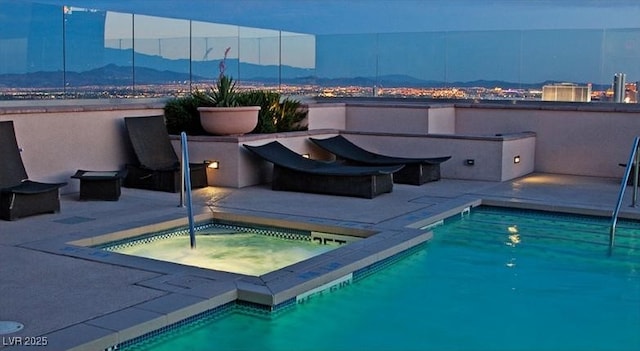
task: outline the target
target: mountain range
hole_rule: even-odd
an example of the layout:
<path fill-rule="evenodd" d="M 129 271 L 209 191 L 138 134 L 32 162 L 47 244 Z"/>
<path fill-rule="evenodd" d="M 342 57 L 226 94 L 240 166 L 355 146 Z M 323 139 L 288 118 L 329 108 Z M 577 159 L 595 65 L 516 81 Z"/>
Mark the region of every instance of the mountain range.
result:
<path fill-rule="evenodd" d="M 187 60 L 167 60 L 157 56 L 136 55 L 135 61 L 136 65 L 135 69 L 121 57 L 110 57 L 113 62 L 102 67 L 79 71 L 67 70 L 65 74 L 61 71 L 42 71 L 18 74 L 0 74 L 0 88 L 56 88 L 65 85 L 69 87 L 102 86 L 106 87 L 129 86 L 135 80 L 136 85 L 158 85 L 175 84 L 191 80 L 195 82 L 213 82 L 212 76 L 217 77 L 219 61 L 193 62 L 190 68 Z M 423 80 L 407 75 L 386 75 L 377 77 L 358 77 L 330 78 L 316 77 L 313 69 L 298 68 L 289 66 L 261 65 L 240 62 L 236 60 L 226 60 L 227 72 L 240 72 L 242 82 L 261 84 L 314 85 L 325 87 L 350 86 L 371 87 L 375 86 L 391 88 L 396 87 L 420 88 L 463 87 L 480 87 L 489 88 L 500 87 L 506 89 L 540 89 L 543 85 L 561 83 L 553 81 L 526 84 L 514 82 L 487 80 L 448 82 L 432 80 Z M 603 90 L 609 87 L 594 85 L 593 90 Z M 162 67 L 167 69 L 161 70 L 146 67 Z M 586 83 L 576 83 L 580 85 L 586 85 Z M 188 73 L 191 68 L 192 74 Z"/>

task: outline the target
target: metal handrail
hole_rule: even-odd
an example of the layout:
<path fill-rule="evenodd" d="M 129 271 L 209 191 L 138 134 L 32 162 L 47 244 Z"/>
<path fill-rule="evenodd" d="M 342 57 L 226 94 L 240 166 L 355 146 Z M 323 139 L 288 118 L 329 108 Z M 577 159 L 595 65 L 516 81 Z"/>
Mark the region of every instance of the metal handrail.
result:
<path fill-rule="evenodd" d="M 609 255 L 611 255 L 613 250 L 615 239 L 615 232 L 619 213 L 628 181 L 632 169 L 634 170 L 633 185 L 633 190 L 632 207 L 636 206 L 638 191 L 638 180 L 639 170 L 637 166 L 640 160 L 640 154 L 638 153 L 638 149 L 640 142 L 640 137 L 635 137 L 632 149 L 625 170 L 617 202 L 612 214 L 609 241 Z"/>
<path fill-rule="evenodd" d="M 191 183 L 188 148 L 187 141 L 187 137 L 185 132 L 181 132 L 181 148 L 182 152 L 181 163 L 181 191 L 180 204 L 183 208 L 185 196 L 184 195 L 186 192 L 186 204 L 189 224 L 190 246 L 193 250 L 196 246 L 193 212 L 192 206 Z"/>

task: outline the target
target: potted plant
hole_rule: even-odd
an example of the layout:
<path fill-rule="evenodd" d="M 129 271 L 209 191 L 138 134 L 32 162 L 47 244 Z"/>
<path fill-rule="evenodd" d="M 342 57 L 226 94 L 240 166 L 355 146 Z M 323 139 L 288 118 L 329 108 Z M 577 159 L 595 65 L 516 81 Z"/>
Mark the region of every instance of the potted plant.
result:
<path fill-rule="evenodd" d="M 177 97 L 168 100 L 164 108 L 164 113 L 169 134 L 179 134 L 184 131 L 189 135 L 208 135 L 212 134 L 223 135 L 251 133 L 268 133 L 307 130 L 307 110 L 300 101 L 282 96 L 279 92 L 260 90 L 236 91 L 233 79 L 224 74 L 224 60 L 220 64 L 221 75 L 215 85 L 206 91 L 195 91 L 185 96 Z M 229 110 L 242 110 L 242 106 L 249 107 L 254 111 L 261 107 L 257 113 L 257 125 L 253 121 L 254 128 L 248 131 L 249 126 L 242 129 L 228 130 L 231 125 L 243 118 L 229 118 Z M 233 119 L 233 121 L 223 121 L 219 123 L 211 120 L 226 118 L 207 117 L 215 110 L 222 110 L 227 119 Z M 209 131 L 202 129 L 207 123 Z M 215 125 L 210 129 L 211 121 Z"/>
<path fill-rule="evenodd" d="M 204 130 L 209 133 L 216 135 L 242 135 L 250 132 L 257 126 L 260 106 L 241 106 L 239 100 L 240 94 L 236 89 L 236 84 L 233 79 L 225 74 L 225 62 L 230 48 L 226 48 L 223 59 L 220 63 L 220 74 L 215 86 L 205 92 L 198 92 L 194 94 L 199 103 L 200 107 L 197 108 L 200 114 L 200 122 Z"/>

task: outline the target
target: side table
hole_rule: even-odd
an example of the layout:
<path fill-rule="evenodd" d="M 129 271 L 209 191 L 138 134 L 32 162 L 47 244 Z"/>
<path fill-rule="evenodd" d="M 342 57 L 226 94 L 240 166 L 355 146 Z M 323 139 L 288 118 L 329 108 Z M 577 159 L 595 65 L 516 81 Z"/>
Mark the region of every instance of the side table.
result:
<path fill-rule="evenodd" d="M 95 171 L 79 170 L 70 178 L 80 179 L 80 200 L 100 200 L 117 201 L 121 194 L 121 183 L 127 172 L 126 171 Z"/>

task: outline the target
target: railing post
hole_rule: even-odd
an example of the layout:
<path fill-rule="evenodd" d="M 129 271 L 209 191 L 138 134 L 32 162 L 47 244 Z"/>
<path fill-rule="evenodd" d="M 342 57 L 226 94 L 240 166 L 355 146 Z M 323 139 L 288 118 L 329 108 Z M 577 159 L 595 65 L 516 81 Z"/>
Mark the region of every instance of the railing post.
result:
<path fill-rule="evenodd" d="M 191 249 L 195 249 L 196 245 L 196 241 L 195 234 L 193 212 L 192 205 L 191 188 L 191 184 L 189 162 L 189 158 L 186 133 L 182 131 L 181 135 L 182 155 L 182 174 L 183 182 L 182 191 L 186 193 L 186 203 L 189 223 L 190 245 Z"/>
<path fill-rule="evenodd" d="M 185 207 L 185 179 L 186 169 L 184 159 L 184 157 L 180 157 L 180 171 L 181 183 L 180 192 L 179 207 Z M 181 155 L 185 155 L 183 150 L 187 147 L 181 139 Z"/>
<path fill-rule="evenodd" d="M 638 192 L 638 188 L 639 168 L 640 155 L 638 152 L 638 148 L 637 145 L 635 151 L 634 149 L 635 155 L 633 165 L 634 174 L 633 177 L 633 186 L 632 207 L 636 207 L 637 203 Z"/>
<path fill-rule="evenodd" d="M 615 239 L 615 233 L 618 216 L 623 199 L 627 184 L 632 168 L 634 168 L 634 186 L 632 206 L 635 206 L 637 194 L 638 180 L 638 158 L 639 160 L 638 152 L 640 137 L 636 136 L 631 151 L 622 181 L 618 199 L 613 211 L 611 221 L 609 241 L 609 255 L 612 255 Z"/>

